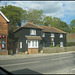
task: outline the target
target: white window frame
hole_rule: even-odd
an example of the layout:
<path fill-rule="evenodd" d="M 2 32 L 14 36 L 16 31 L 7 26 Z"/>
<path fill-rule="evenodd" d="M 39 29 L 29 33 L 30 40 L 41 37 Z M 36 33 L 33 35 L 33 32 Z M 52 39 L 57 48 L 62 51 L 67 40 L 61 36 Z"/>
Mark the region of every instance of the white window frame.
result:
<path fill-rule="evenodd" d="M 20 42 L 20 48 L 22 48 L 22 42 Z"/>
<path fill-rule="evenodd" d="M 45 37 L 45 33 L 44 34 L 43 32 L 42 37 Z"/>
<path fill-rule="evenodd" d="M 61 33 L 59 38 L 63 38 L 63 33 L 62 35 Z"/>
<path fill-rule="evenodd" d="M 60 42 L 60 47 L 63 47 L 63 42 Z"/>
<path fill-rule="evenodd" d="M 34 29 L 30 29 L 30 35 L 36 35 L 36 30 Z"/>
<path fill-rule="evenodd" d="M 38 40 L 32 40 L 28 40 L 28 48 L 38 48 Z M 29 41 L 30 41 L 30 45 L 29 46 Z"/>
<path fill-rule="evenodd" d="M 54 37 L 54 33 L 51 33 L 51 37 Z"/>

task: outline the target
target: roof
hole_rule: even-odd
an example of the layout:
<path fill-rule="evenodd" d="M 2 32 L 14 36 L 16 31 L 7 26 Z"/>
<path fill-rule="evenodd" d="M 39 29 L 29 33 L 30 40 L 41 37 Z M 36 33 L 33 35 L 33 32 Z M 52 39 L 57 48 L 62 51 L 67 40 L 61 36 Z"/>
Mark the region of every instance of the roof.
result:
<path fill-rule="evenodd" d="M 67 36 L 67 42 L 75 42 L 75 33 L 68 33 Z"/>
<path fill-rule="evenodd" d="M 39 36 L 26 36 L 27 39 L 30 40 L 28 39 L 35 40 L 41 40 L 43 39 Z"/>
<path fill-rule="evenodd" d="M 49 32 L 60 33 L 67 33 L 63 31 L 54 27 L 46 26 L 41 26 L 39 25 L 37 26 L 43 28 L 43 32 Z"/>
<path fill-rule="evenodd" d="M 15 30 L 14 32 L 20 29 L 21 28 L 32 28 L 41 29 L 43 28 L 39 27 L 33 23 L 31 22 L 29 22 L 20 27 Z"/>
<path fill-rule="evenodd" d="M 0 13 L 7 22 L 9 22 L 9 21 L 5 15 L 0 11 Z"/>

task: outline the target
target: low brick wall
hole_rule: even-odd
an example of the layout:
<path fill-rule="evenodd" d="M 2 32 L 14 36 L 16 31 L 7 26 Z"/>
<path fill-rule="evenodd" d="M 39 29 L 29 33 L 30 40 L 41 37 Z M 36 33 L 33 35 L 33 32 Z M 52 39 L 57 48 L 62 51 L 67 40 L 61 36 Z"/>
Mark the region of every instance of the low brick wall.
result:
<path fill-rule="evenodd" d="M 71 51 L 75 51 L 75 46 L 71 46 L 73 47 L 55 47 L 51 48 L 49 47 L 45 47 L 42 49 L 44 53 L 55 53 L 64 52 Z"/>
<path fill-rule="evenodd" d="M 38 54 L 38 48 L 29 48 L 28 51 L 29 54 Z"/>
<path fill-rule="evenodd" d="M 8 55 L 8 50 L 0 50 L 0 55 Z"/>

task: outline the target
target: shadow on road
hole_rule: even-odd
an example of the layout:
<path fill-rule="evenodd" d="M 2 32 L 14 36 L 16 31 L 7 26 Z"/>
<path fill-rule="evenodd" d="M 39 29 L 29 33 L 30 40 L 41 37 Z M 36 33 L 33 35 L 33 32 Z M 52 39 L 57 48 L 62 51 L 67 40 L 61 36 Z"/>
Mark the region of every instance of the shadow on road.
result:
<path fill-rule="evenodd" d="M 13 71 L 11 72 L 14 74 L 41 74 L 41 73 L 31 70 L 27 68 L 28 69 L 24 69 Z"/>

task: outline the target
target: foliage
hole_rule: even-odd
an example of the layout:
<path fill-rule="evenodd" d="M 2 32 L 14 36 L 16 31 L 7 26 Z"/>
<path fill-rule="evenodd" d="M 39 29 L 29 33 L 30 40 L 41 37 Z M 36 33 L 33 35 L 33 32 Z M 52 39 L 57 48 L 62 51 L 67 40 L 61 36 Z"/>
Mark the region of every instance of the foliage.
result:
<path fill-rule="evenodd" d="M 69 28 L 66 22 L 60 20 L 62 19 L 55 17 L 52 18 L 51 16 L 46 16 L 43 20 L 44 22 L 45 27 L 46 26 L 50 26 L 55 27 L 62 30 L 66 32 L 69 32 Z"/>
<path fill-rule="evenodd" d="M 10 21 L 8 24 L 8 28 L 9 38 L 14 39 L 12 38 L 13 36 L 13 32 L 16 28 L 21 26 L 21 23 L 25 21 L 26 17 L 25 19 L 26 15 L 26 11 L 21 8 L 16 6 L 9 5 L 4 7 L 3 5 L 1 8 L 1 10 L 4 14 Z"/>
<path fill-rule="evenodd" d="M 28 21 L 33 21 L 34 24 L 41 23 L 40 19 L 41 21 L 43 16 L 43 11 L 42 10 L 30 9 L 27 11 L 27 21 L 30 22 Z"/>
<path fill-rule="evenodd" d="M 13 50 L 8 50 L 9 55 L 10 54 L 13 54 Z"/>
<path fill-rule="evenodd" d="M 67 42 L 66 46 L 75 46 L 75 42 Z"/>
<path fill-rule="evenodd" d="M 70 33 L 75 33 L 75 19 L 73 20 L 72 20 L 69 26 L 70 30 Z"/>
<path fill-rule="evenodd" d="M 50 45 L 50 47 L 55 47 L 52 45 Z"/>
<path fill-rule="evenodd" d="M 75 19 L 71 21 L 70 25 L 73 27 L 75 27 Z"/>
<path fill-rule="evenodd" d="M 28 54 L 28 51 L 25 51 L 25 54 Z"/>
<path fill-rule="evenodd" d="M 56 47 L 61 47 L 58 45 L 56 45 Z"/>
<path fill-rule="evenodd" d="M 43 53 L 43 50 L 41 50 L 40 53 Z"/>

